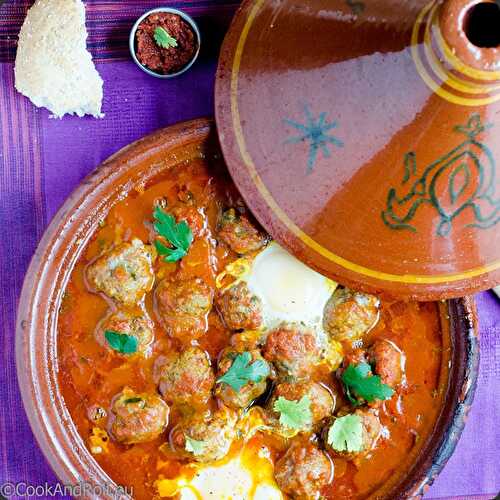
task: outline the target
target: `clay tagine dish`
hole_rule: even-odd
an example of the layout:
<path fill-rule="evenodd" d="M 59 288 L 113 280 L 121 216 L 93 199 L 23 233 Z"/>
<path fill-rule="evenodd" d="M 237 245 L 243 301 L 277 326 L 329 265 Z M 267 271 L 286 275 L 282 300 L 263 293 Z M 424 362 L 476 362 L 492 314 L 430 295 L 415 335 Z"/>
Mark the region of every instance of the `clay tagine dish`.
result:
<path fill-rule="evenodd" d="M 216 116 L 222 148 L 228 167 L 252 212 L 277 240 L 310 266 L 339 281 L 374 293 L 384 289 L 394 294 L 424 300 L 464 295 L 500 283 L 500 192 L 498 166 L 500 155 L 500 7 L 492 0 L 401 1 L 397 9 L 388 1 L 317 0 L 313 2 L 299 1 L 246 0 L 242 4 L 223 46 L 217 77 Z"/>
<path fill-rule="evenodd" d="M 373 296 L 351 291 L 307 268 L 264 234 L 245 206 L 227 173 L 218 145 L 213 122 L 197 120 L 161 130 L 119 151 L 83 181 L 63 205 L 46 232 L 28 269 L 19 306 L 16 343 L 18 377 L 26 412 L 39 445 L 63 484 L 88 484 L 100 499 L 147 498 L 240 497 L 267 500 L 282 498 L 372 498 L 391 499 L 421 496 L 449 458 L 461 433 L 474 394 L 479 357 L 475 308 L 472 298 L 423 303 Z"/>

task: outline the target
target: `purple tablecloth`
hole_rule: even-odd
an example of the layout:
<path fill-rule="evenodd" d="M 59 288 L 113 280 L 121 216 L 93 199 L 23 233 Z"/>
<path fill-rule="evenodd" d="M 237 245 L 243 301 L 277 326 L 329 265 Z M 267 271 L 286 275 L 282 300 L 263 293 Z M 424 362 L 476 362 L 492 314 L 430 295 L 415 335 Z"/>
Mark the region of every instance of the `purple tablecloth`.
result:
<path fill-rule="evenodd" d="M 1 327 L 0 399 L 0 483 L 23 481 L 30 484 L 56 483 L 56 479 L 37 446 L 25 416 L 16 379 L 14 353 L 15 312 L 25 272 L 35 248 L 47 224 L 76 185 L 105 158 L 123 146 L 158 128 L 186 119 L 213 114 L 213 84 L 218 48 L 238 1 L 229 0 L 127 1 L 87 0 L 87 23 L 90 33 L 89 44 L 105 84 L 104 119 L 79 118 L 50 119 L 48 111 L 35 109 L 29 101 L 16 93 L 13 86 L 13 63 L 17 33 L 30 1 L 6 1 L 0 9 L 0 213 L 3 235 L 0 239 Z M 493 498 L 500 489 L 500 468 L 498 455 L 500 450 L 500 302 L 491 292 L 477 295 L 481 327 L 481 365 L 475 402 L 465 430 L 454 455 L 425 498 Z M 200 59 L 184 76 L 168 81 L 155 80 L 137 69 L 127 56 L 127 32 L 134 19 L 145 10 L 162 4 L 184 8 L 199 21 L 204 43 Z"/>

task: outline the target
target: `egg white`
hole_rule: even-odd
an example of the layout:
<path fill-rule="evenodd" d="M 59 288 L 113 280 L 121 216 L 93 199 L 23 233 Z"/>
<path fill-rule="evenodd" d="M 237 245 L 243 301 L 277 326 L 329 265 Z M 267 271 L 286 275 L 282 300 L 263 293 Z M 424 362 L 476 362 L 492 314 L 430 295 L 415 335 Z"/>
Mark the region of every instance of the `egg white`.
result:
<path fill-rule="evenodd" d="M 180 474 L 176 479 L 161 479 L 156 482 L 158 493 L 162 498 L 175 496 L 181 500 L 283 500 L 284 497 L 274 479 L 274 467 L 270 450 L 265 446 L 248 446 L 248 440 L 258 432 L 267 430 L 261 412 L 258 408 L 254 408 L 244 414 L 238 424 L 238 428 L 245 437 L 245 441 L 238 452 L 214 464 L 191 464 L 187 466 L 191 472 Z"/>
<path fill-rule="evenodd" d="M 249 291 L 261 300 L 263 317 L 263 329 L 269 330 L 284 322 L 291 323 L 301 323 L 319 333 L 323 333 L 323 313 L 326 303 L 337 286 L 336 283 L 311 269 L 287 252 L 277 242 L 273 242 L 251 259 L 244 257 L 228 265 L 221 275 L 221 280 L 229 274 L 237 279 L 232 285 L 242 281 L 246 283 Z"/>
<path fill-rule="evenodd" d="M 208 466 L 203 468 L 199 468 L 195 476 L 190 482 L 179 489 L 178 493 L 181 500 L 197 500 L 201 499 L 205 500 L 247 500 L 252 497 L 255 500 L 280 500 L 284 497 L 271 476 L 267 482 L 254 485 L 254 480 L 252 471 L 245 467 L 240 458 L 236 457 L 223 465 L 217 466 Z"/>

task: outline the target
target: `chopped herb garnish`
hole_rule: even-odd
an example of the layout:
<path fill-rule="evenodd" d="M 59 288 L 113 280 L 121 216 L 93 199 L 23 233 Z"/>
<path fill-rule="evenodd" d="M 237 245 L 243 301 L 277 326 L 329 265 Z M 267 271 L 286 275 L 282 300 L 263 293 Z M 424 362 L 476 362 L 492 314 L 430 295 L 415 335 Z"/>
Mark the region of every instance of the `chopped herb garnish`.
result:
<path fill-rule="evenodd" d="M 157 45 L 163 48 L 177 47 L 177 40 L 169 34 L 167 30 L 162 27 L 156 27 L 154 31 L 154 38 Z"/>
<path fill-rule="evenodd" d="M 165 256 L 164 259 L 167 262 L 174 262 L 179 260 L 186 255 L 193 240 L 193 235 L 189 226 L 185 221 L 175 222 L 175 218 L 170 214 L 166 213 L 163 209 L 157 206 L 154 212 L 154 228 L 159 235 L 172 245 L 172 248 L 168 247 L 158 240 L 155 240 L 155 246 L 159 254 Z"/>
<path fill-rule="evenodd" d="M 137 403 L 142 401 L 142 398 L 138 397 L 131 397 L 133 398 L 129 398 L 124 401 L 125 404 L 130 404 Z"/>
<path fill-rule="evenodd" d="M 341 378 L 344 385 L 346 396 L 353 405 L 357 406 L 362 405 L 364 401 L 372 403 L 375 399 L 384 400 L 390 399 L 395 391 L 389 386 L 381 382 L 380 376 L 371 374 L 371 366 L 367 363 L 360 363 L 356 365 L 350 364 L 343 373 Z"/>
<path fill-rule="evenodd" d="M 282 426 L 294 429 L 302 429 L 311 424 L 312 421 L 311 402 L 308 396 L 304 395 L 299 401 L 289 400 L 280 396 L 274 403 L 273 408 L 275 411 L 280 413 L 280 417 L 279 421 Z"/>
<path fill-rule="evenodd" d="M 199 441 L 189 437 L 189 436 L 185 435 L 185 447 L 186 451 L 193 453 L 194 455 L 198 455 L 202 454 L 204 450 L 206 445 L 204 441 Z"/>
<path fill-rule="evenodd" d="M 270 372 L 268 364 L 263 359 L 255 360 L 251 365 L 252 354 L 246 351 L 237 355 L 228 371 L 221 377 L 217 381 L 217 383 L 225 383 L 233 388 L 238 393 L 241 389 L 241 388 L 249 382 L 261 382 L 264 378 L 268 376 Z"/>
<path fill-rule="evenodd" d="M 124 334 L 114 331 L 110 330 L 106 330 L 104 334 L 106 340 L 111 348 L 121 353 L 126 354 L 132 354 L 137 352 L 138 344 L 137 338 L 135 336 Z"/>
<path fill-rule="evenodd" d="M 363 431 L 361 419 L 359 415 L 352 414 L 337 418 L 328 430 L 327 441 L 334 450 L 341 452 L 345 451 L 350 452 L 358 452 L 363 450 L 363 444 L 362 435 Z"/>

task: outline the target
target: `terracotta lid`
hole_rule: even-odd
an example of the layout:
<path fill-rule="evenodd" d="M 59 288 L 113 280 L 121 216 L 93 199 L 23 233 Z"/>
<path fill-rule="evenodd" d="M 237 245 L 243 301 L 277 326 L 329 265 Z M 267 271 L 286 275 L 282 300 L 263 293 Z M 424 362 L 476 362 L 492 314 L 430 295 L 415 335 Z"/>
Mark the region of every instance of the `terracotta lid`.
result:
<path fill-rule="evenodd" d="M 426 300 L 464 295 L 500 283 L 500 174 L 497 170 L 500 154 L 500 7 L 492 0 L 405 1 L 379 0 L 246 0 L 237 14 L 223 46 L 218 70 L 216 92 L 216 116 L 221 144 L 229 169 L 248 205 L 267 230 L 293 253 L 324 274 L 357 288 Z"/>

